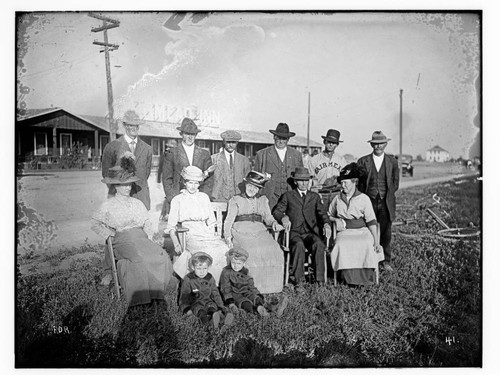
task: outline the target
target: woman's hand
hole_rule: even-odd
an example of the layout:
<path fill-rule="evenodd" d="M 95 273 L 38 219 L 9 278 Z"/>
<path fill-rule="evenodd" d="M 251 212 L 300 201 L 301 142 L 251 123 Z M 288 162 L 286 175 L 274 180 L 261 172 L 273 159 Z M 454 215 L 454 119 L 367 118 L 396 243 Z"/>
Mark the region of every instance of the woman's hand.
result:
<path fill-rule="evenodd" d="M 284 229 L 285 228 L 276 221 L 274 221 L 272 225 L 272 229 L 274 232 L 278 232 Z"/>
<path fill-rule="evenodd" d="M 334 218 L 334 221 L 336 226 L 336 230 L 338 231 L 342 231 L 346 229 L 344 220 L 340 218 Z"/>
<path fill-rule="evenodd" d="M 178 243 L 174 245 L 174 249 L 176 253 L 176 254 L 180 255 L 182 252 L 182 248 L 180 244 Z"/>
<path fill-rule="evenodd" d="M 226 238 L 225 241 L 227 245 L 229 248 L 230 249 L 234 248 L 232 247 L 234 246 L 231 238 Z"/>
<path fill-rule="evenodd" d="M 383 247 L 379 244 L 375 244 L 374 247 L 376 253 L 380 253 L 383 252 Z"/>

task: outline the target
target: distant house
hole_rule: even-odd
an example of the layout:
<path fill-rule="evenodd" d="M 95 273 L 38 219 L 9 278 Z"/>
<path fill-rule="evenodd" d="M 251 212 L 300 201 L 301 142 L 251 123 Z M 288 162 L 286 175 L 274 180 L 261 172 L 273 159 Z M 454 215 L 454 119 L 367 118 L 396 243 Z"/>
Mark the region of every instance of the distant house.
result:
<path fill-rule="evenodd" d="M 449 152 L 437 145 L 432 148 L 426 151 L 426 161 L 431 162 L 445 162 L 449 161 L 450 157 Z"/>

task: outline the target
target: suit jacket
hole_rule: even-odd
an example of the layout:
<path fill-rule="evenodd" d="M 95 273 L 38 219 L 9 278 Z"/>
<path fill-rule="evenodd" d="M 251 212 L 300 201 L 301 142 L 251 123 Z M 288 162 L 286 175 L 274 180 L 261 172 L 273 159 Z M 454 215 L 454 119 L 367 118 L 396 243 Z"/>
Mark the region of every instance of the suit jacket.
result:
<path fill-rule="evenodd" d="M 181 173 L 183 168 L 189 165 L 189 161 L 186 153 L 182 145 L 174 147 L 167 151 L 166 156 L 164 160 L 162 174 L 162 182 L 167 202 L 170 203 L 173 197 L 177 195 L 184 186 L 182 182 Z M 212 164 L 211 156 L 208 151 L 195 145 L 194 149 L 192 165 L 197 167 L 204 171 L 208 169 Z M 200 191 L 205 193 L 210 196 L 212 190 L 213 178 L 213 174 L 209 174 L 211 175 L 200 184 Z"/>
<path fill-rule="evenodd" d="M 234 196 L 244 191 L 243 184 L 243 180 L 250 171 L 251 169 L 250 162 L 247 157 L 234 151 L 234 178 L 230 171 L 230 167 L 223 150 L 213 156 L 213 162 L 216 167 L 214 172 L 213 183 L 213 188 L 211 198 L 218 201 L 227 201 Z M 229 188 L 234 182 L 234 194 L 230 194 Z"/>
<path fill-rule="evenodd" d="M 150 209 L 150 196 L 148 184 L 148 179 L 151 173 L 152 159 L 152 148 L 140 138 L 137 138 L 137 142 L 134 153 L 135 157 L 136 176 L 141 179 L 134 183 L 132 187 L 131 196 L 136 198 L 142 201 L 148 210 Z M 131 151 L 127 142 L 123 135 L 121 137 L 107 144 L 103 152 L 102 161 L 102 176 L 106 177 L 109 168 L 119 165 L 121 156 L 127 151 Z M 116 190 L 113 185 L 108 185 L 109 190 L 108 194 L 115 194 Z"/>
<path fill-rule="evenodd" d="M 390 220 L 394 222 L 396 211 L 396 204 L 395 193 L 399 187 L 399 168 L 397 160 L 395 158 L 384 153 L 384 160 L 383 164 L 385 166 L 387 189 L 385 200 L 390 214 Z M 376 173 L 375 165 L 374 164 L 372 154 L 370 154 L 360 158 L 356 163 L 363 168 L 367 173 L 366 178 L 361 179 L 357 189 L 366 194 L 368 190 L 370 178 L 372 173 Z"/>
<path fill-rule="evenodd" d="M 287 146 L 286 157 L 287 168 L 286 172 L 287 180 L 287 190 L 280 189 L 278 192 L 275 187 L 281 183 L 279 174 L 281 161 L 274 145 L 268 147 L 258 151 L 256 155 L 254 169 L 259 172 L 266 172 L 272 175 L 271 180 L 267 182 L 261 192 L 262 195 L 266 195 L 269 201 L 270 208 L 273 209 L 281 195 L 286 191 L 293 190 L 294 186 L 290 179 L 292 172 L 294 172 L 296 167 L 303 167 L 302 155 L 299 151 Z"/>
<path fill-rule="evenodd" d="M 300 234 L 300 229 L 303 225 L 305 223 L 309 231 L 321 237 L 324 224 L 330 224 L 326 209 L 321 200 L 321 197 L 317 193 L 309 191 L 307 193 L 304 201 L 296 188 L 283 194 L 280 199 L 273 212 L 274 217 L 281 223 L 285 215 L 288 216 L 291 222 L 291 237 L 292 239 L 294 234 Z"/>

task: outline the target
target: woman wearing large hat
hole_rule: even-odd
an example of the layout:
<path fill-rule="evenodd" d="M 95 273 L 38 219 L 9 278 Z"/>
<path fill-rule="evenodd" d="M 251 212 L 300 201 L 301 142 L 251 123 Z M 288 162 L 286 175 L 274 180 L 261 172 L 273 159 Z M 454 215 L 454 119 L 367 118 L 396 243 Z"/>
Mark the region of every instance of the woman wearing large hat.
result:
<path fill-rule="evenodd" d="M 174 265 L 175 272 L 183 279 L 188 271 L 188 262 L 192 254 L 202 250 L 207 253 L 213 258 L 213 263 L 210 271 L 214 278 L 217 285 L 223 268 L 227 265 L 226 254 L 229 248 L 221 238 L 215 236 L 215 229 L 216 219 L 212 209 L 210 200 L 207 194 L 199 191 L 199 187 L 205 176 L 202 170 L 194 166 L 188 166 L 183 168 L 181 175 L 184 181 L 185 188 L 177 195 L 172 199 L 169 212 L 167 226 L 165 233 L 169 234 L 174 244 L 175 250 L 180 256 Z M 182 227 L 187 228 L 186 237 L 186 249 L 182 249 L 177 236 L 176 230 L 177 224 L 182 224 Z"/>
<path fill-rule="evenodd" d="M 250 255 L 247 261 L 247 267 L 255 282 L 255 286 L 262 293 L 277 293 L 282 291 L 284 274 L 283 259 L 282 251 L 267 229 L 268 225 L 276 231 L 282 229 L 271 213 L 267 196 L 258 194 L 267 182 L 270 176 L 256 171 L 250 171 L 244 179 L 245 192 L 230 199 L 228 203 L 228 213 L 224 225 L 224 237 L 230 248 L 234 246 L 244 248 Z"/>
<path fill-rule="evenodd" d="M 98 234 L 106 239 L 111 236 L 113 240 L 113 247 L 117 261 L 117 269 L 119 282 L 124 291 L 126 299 L 130 306 L 148 303 L 155 299 L 162 300 L 173 273 L 172 264 L 169 257 L 162 248 L 152 241 L 153 230 L 147 209 L 141 201 L 130 196 L 132 184 L 139 180 L 135 175 L 135 167 L 132 153 L 128 152 L 120 158 L 120 165 L 110 168 L 102 182 L 114 186 L 117 194 L 106 200 L 92 217 L 92 229 Z M 105 263 L 108 271 L 111 267 L 110 260 L 106 258 Z"/>
<path fill-rule="evenodd" d="M 352 285 L 369 285 L 375 283 L 375 271 L 378 267 L 378 263 L 384 259 L 383 250 L 379 243 L 377 232 L 377 220 L 370 200 L 368 196 L 358 191 L 357 186 L 359 179 L 364 176 L 365 171 L 355 163 L 350 163 L 341 170 L 340 175 L 337 179 L 342 188 L 341 193 L 334 197 L 329 207 L 328 214 L 331 220 L 335 222 L 337 237 L 331 255 L 332 266 L 335 271 L 340 270 L 340 277 L 346 283 Z"/>

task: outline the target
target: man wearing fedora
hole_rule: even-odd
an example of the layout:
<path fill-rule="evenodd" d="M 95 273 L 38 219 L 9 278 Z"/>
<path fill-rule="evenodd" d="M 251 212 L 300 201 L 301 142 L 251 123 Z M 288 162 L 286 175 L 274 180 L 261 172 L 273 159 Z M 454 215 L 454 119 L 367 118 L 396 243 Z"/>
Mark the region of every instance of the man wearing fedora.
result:
<path fill-rule="evenodd" d="M 143 202 L 147 209 L 150 210 L 150 196 L 148 184 L 148 179 L 151 173 L 152 159 L 152 147 L 139 138 L 138 134 L 140 125 L 144 124 L 134 110 L 129 110 L 125 112 L 122 123 L 125 130 L 125 134 L 119 138 L 107 144 L 104 149 L 102 159 L 102 176 L 106 177 L 109 169 L 119 163 L 121 157 L 127 151 L 132 152 L 135 158 L 136 176 L 140 179 L 133 185 L 131 196 L 136 198 Z M 112 185 L 108 185 L 108 196 L 116 194 L 116 188 Z"/>
<path fill-rule="evenodd" d="M 369 196 L 377 218 L 380 228 L 380 244 L 384 250 L 384 255 L 385 259 L 383 264 L 384 270 L 392 271 L 391 260 L 391 250 L 392 222 L 395 218 L 396 208 L 395 192 L 399 189 L 399 168 L 397 160 L 392 156 L 387 155 L 384 151 L 390 139 L 385 136 L 382 131 L 375 131 L 372 135 L 372 139 L 368 141 L 373 149 L 371 154 L 361 157 L 356 163 L 366 171 L 366 179 L 360 181 L 359 190 Z"/>
<path fill-rule="evenodd" d="M 291 191 L 285 192 L 281 197 L 273 213 L 274 217 L 283 225 L 286 231 L 290 231 L 290 249 L 292 257 L 292 272 L 296 285 L 305 281 L 304 273 L 305 253 L 306 246 L 312 251 L 312 255 L 315 272 L 315 278 L 317 283 L 322 284 L 326 283 L 325 276 L 325 269 L 326 265 L 324 259 L 325 244 L 323 243 L 322 235 L 329 239 L 332 232 L 328 216 L 319 194 L 307 190 L 310 183 L 311 176 L 307 168 L 303 167 L 297 167 L 293 174 L 293 178 L 296 188 Z"/>
<path fill-rule="evenodd" d="M 322 136 L 325 147 L 324 151 L 311 158 L 307 166 L 313 178 L 313 186 L 326 187 L 330 187 L 337 184 L 336 179 L 340 174 L 340 170 L 347 164 L 343 156 L 336 154 L 335 151 L 341 141 L 340 138 L 340 131 L 333 129 L 328 129 L 326 136 Z"/>
<path fill-rule="evenodd" d="M 271 174 L 271 178 L 262 190 L 262 194 L 267 196 L 272 211 L 281 195 L 286 192 L 292 190 L 293 184 L 289 182 L 292 172 L 298 167 L 303 167 L 302 155 L 299 151 L 287 146 L 289 139 L 296 134 L 289 131 L 289 126 L 285 123 L 279 123 L 275 130 L 269 130 L 274 136 L 274 145 L 268 147 L 258 151 L 256 155 L 254 169 L 259 172 Z"/>
<path fill-rule="evenodd" d="M 220 134 L 223 141 L 223 149 L 218 153 L 213 156 L 213 162 L 215 166 L 213 188 L 211 196 L 212 200 L 226 202 L 235 195 L 239 194 L 242 190 L 243 180 L 251 169 L 250 162 L 247 157 L 235 151 L 238 143 L 241 139 L 241 134 L 233 130 L 228 130 Z"/>
<path fill-rule="evenodd" d="M 168 214 L 170 207 L 170 203 L 173 197 L 177 195 L 184 186 L 182 182 L 181 173 L 184 167 L 191 166 L 195 166 L 204 171 L 205 179 L 200 185 L 199 190 L 210 196 L 212 189 L 212 173 L 214 168 L 212 165 L 212 160 L 209 152 L 195 144 L 195 140 L 197 135 L 200 131 L 192 119 L 185 117 L 182 121 L 181 126 L 176 129 L 180 131 L 182 139 L 181 145 L 168 151 L 164 160 L 162 172 L 162 181 L 165 194 L 165 203 L 163 209 Z"/>

